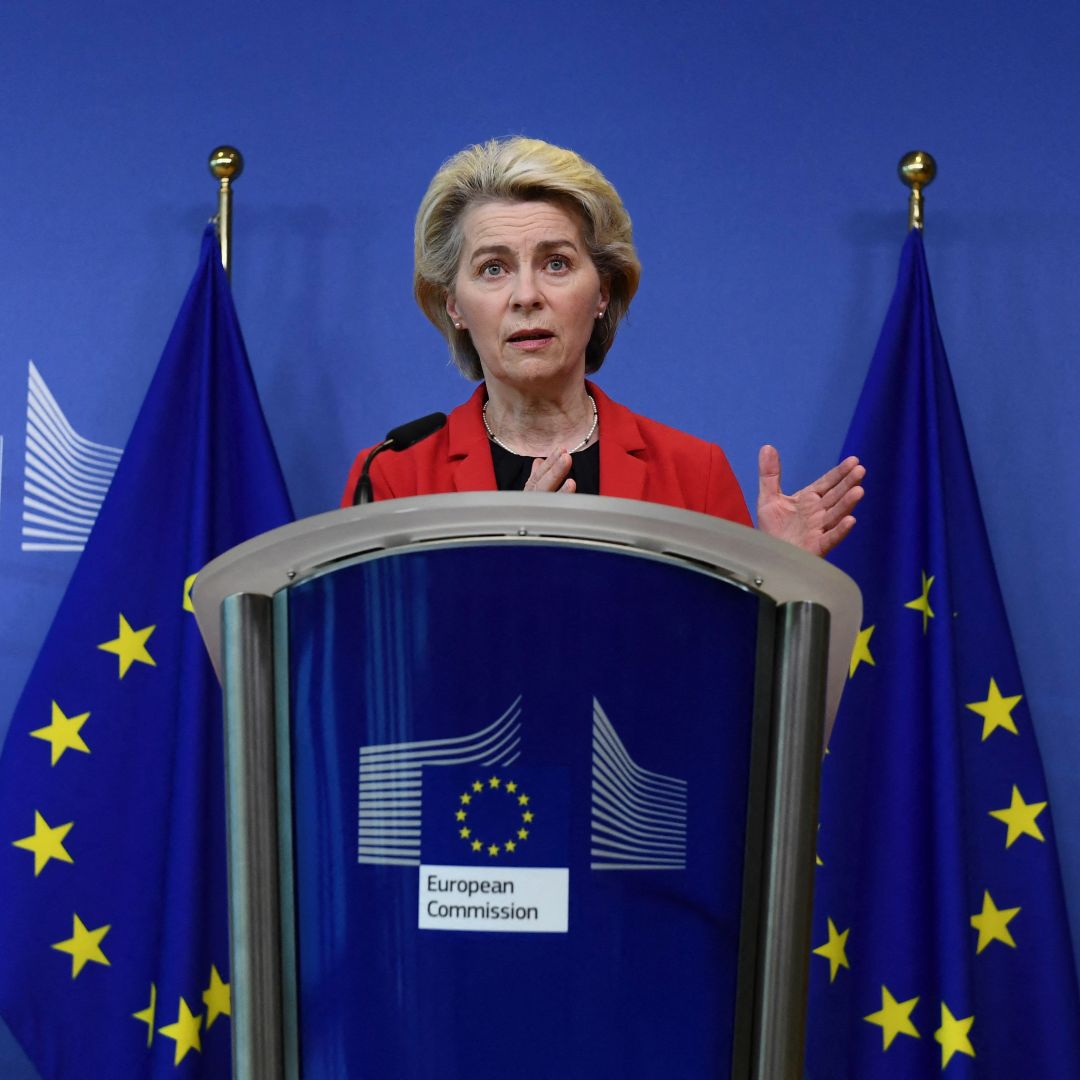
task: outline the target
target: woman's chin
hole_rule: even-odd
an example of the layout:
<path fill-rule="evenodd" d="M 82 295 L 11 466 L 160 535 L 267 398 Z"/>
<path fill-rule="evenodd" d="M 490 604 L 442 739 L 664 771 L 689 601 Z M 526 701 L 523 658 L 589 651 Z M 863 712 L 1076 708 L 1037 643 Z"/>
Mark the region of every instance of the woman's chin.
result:
<path fill-rule="evenodd" d="M 563 357 L 548 354 L 545 350 L 515 353 L 503 358 L 497 366 L 482 365 L 486 379 L 495 379 L 509 386 L 524 389 L 534 387 L 555 385 L 566 386 L 582 383 L 584 376 L 584 360 L 574 363 L 567 363 Z"/>

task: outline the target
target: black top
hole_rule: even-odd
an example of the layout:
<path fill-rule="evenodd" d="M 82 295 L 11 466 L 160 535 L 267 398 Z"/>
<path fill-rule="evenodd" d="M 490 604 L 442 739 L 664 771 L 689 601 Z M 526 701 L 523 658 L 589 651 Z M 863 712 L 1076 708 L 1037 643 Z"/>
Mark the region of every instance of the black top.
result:
<path fill-rule="evenodd" d="M 522 491 L 529 478 L 535 457 L 516 455 L 489 440 L 498 491 Z M 600 467 L 599 440 L 572 455 L 572 464 L 567 478 L 574 478 L 578 493 L 599 495 L 599 475 Z"/>

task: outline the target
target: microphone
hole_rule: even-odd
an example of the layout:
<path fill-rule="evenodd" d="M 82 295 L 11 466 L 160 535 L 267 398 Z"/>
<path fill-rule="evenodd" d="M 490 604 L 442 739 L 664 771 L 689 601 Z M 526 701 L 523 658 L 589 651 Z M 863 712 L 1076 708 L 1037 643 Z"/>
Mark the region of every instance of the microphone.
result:
<path fill-rule="evenodd" d="M 441 412 L 436 412 L 396 427 L 388 432 L 385 438 L 386 443 L 394 444 L 386 447 L 395 451 L 401 451 L 407 449 L 438 431 L 447 423 L 447 415 Z"/>
<path fill-rule="evenodd" d="M 369 474 L 371 465 L 375 457 L 384 450 L 401 451 L 409 448 L 441 429 L 447 423 L 447 415 L 441 412 L 436 412 L 396 427 L 388 432 L 383 442 L 373 448 L 366 457 L 354 492 L 353 505 L 362 505 L 375 501 Z"/>

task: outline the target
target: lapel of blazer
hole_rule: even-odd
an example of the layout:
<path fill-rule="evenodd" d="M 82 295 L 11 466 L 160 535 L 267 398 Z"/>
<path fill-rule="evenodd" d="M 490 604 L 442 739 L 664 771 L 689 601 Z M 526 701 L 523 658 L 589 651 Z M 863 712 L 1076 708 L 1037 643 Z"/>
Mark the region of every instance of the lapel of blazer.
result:
<path fill-rule="evenodd" d="M 494 467 L 487 436 L 482 419 L 482 408 L 487 393 L 482 382 L 468 401 L 451 413 L 448 422 L 448 462 L 454 491 L 496 491 Z"/>
<path fill-rule="evenodd" d="M 634 414 L 628 409 L 613 401 L 589 381 L 587 388 L 597 402 L 600 434 L 600 482 L 602 495 L 640 500 L 644 493 L 647 471 L 644 455 L 646 447 Z M 466 403 L 451 413 L 448 422 L 448 464 L 454 491 L 494 491 L 496 487 L 494 468 L 487 435 L 482 420 L 482 408 L 487 393 L 482 383 Z"/>
<path fill-rule="evenodd" d="M 590 382 L 586 386 L 597 402 L 600 437 L 600 491 L 602 495 L 641 500 L 644 493 L 647 469 L 644 453 L 646 449 L 634 413 L 615 402 Z"/>

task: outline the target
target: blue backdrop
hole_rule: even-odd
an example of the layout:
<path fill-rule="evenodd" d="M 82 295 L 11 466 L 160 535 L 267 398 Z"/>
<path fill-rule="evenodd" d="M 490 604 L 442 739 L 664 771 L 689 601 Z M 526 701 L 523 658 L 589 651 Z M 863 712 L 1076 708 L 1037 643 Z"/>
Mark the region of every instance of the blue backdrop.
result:
<path fill-rule="evenodd" d="M 926 246 L 940 320 L 1055 808 L 1075 933 L 1080 930 L 1080 795 L 1073 781 L 1080 759 L 1070 606 L 1080 594 L 1080 566 L 1069 545 L 1080 533 L 1080 383 L 1075 374 L 1080 332 L 1080 214 L 1075 203 L 1080 147 L 1060 134 L 1073 129 L 1080 81 L 1080 9 L 1058 1 L 1023 10 L 1008 5 L 701 3 L 632 6 L 602 2 L 488 6 L 419 2 L 402 11 L 340 0 L 298 6 L 269 0 L 154 8 L 122 0 L 95 8 L 63 1 L 5 8 L 0 18 L 5 167 L 0 173 L 5 242 L 0 260 L 0 587 L 0 731 L 4 726 L 75 561 L 74 553 L 23 550 L 29 387 L 34 364 L 34 432 L 58 409 L 78 436 L 104 446 L 122 447 L 190 278 L 215 193 L 204 162 L 213 145 L 234 141 L 249 162 L 237 189 L 234 290 L 256 377 L 298 515 L 334 505 L 351 455 L 395 423 L 460 402 L 468 391 L 410 298 L 411 218 L 430 175 L 446 156 L 473 140 L 519 131 L 575 147 L 608 173 L 630 208 L 645 269 L 641 293 L 599 382 L 626 405 L 723 444 L 751 497 L 757 445 L 777 442 L 791 487 L 811 479 L 838 454 L 892 292 L 905 226 L 905 194 L 893 172 L 900 154 L 918 146 L 936 154 L 941 172 L 928 194 Z"/>

